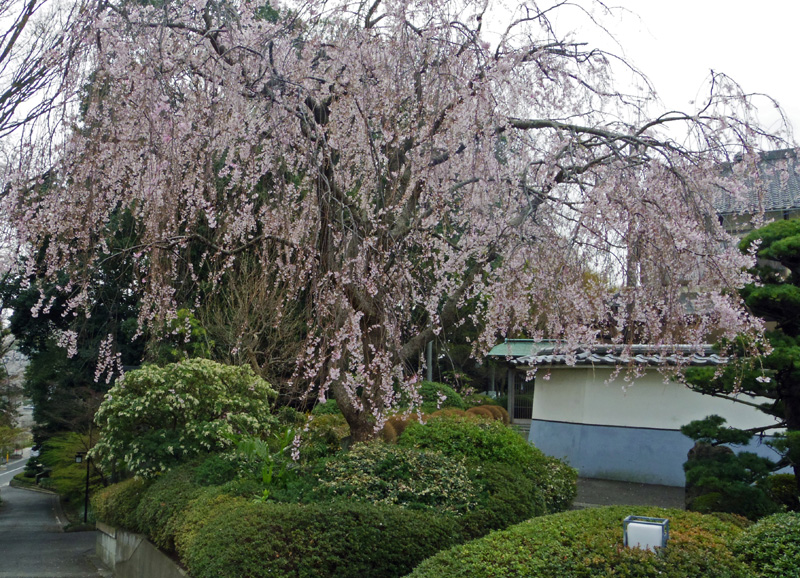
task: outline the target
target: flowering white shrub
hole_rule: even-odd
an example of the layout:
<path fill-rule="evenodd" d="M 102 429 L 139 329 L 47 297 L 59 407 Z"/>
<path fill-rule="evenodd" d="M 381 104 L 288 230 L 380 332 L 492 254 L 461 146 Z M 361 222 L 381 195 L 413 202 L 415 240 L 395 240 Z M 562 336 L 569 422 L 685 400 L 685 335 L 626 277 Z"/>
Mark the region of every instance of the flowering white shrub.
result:
<path fill-rule="evenodd" d="M 128 373 L 109 391 L 96 416 L 96 421 L 101 429 L 101 438 L 93 450 L 93 456 L 104 470 L 126 470 L 143 477 L 151 477 L 198 454 L 226 449 L 232 445 L 231 437 L 242 431 L 254 436 L 267 433 L 276 421 L 270 413 L 270 403 L 277 395 L 268 383 L 255 375 L 249 367 L 233 367 L 202 359 L 192 359 L 163 367 L 149 366 Z"/>

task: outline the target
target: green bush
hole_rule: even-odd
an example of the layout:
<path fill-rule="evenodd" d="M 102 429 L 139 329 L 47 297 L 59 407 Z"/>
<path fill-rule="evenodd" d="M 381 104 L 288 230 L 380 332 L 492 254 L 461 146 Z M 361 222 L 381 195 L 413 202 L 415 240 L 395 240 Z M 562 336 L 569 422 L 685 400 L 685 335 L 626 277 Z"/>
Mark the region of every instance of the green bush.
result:
<path fill-rule="evenodd" d="M 745 531 L 733 545 L 733 551 L 752 568 L 755 575 L 759 578 L 786 578 L 800 576 L 800 513 L 792 512 L 772 515 L 761 520 Z"/>
<path fill-rule="evenodd" d="M 544 453 L 525 441 L 519 434 L 499 422 L 478 421 L 471 418 L 451 417 L 433 417 L 423 424 L 415 423 L 409 425 L 397 442 L 399 446 L 438 451 L 453 457 L 465 457 L 482 463 L 491 462 L 513 465 L 539 463 L 545 459 Z"/>
<path fill-rule="evenodd" d="M 421 407 L 422 413 L 431 413 L 439 409 L 451 408 L 463 410 L 467 407 L 462 398 L 451 386 L 442 383 L 426 381 L 422 381 L 418 387 L 418 392 L 423 402 Z"/>
<path fill-rule="evenodd" d="M 180 527 L 187 505 L 194 499 L 200 495 L 202 489 L 193 482 L 194 475 L 193 468 L 189 465 L 182 465 L 161 476 L 146 490 L 139 503 L 135 514 L 139 531 L 145 534 L 157 547 L 167 550 L 174 550 L 174 543 L 175 535 Z"/>
<path fill-rule="evenodd" d="M 255 437 L 270 431 L 276 420 L 270 413 L 270 402 L 276 395 L 267 382 L 256 376 L 250 368 L 227 366 L 203 359 L 193 359 L 163 367 L 149 366 L 128 373 L 108 393 L 96 415 L 96 420 L 102 430 L 102 435 L 93 452 L 106 470 L 126 470 L 144 477 L 153 477 L 175 465 L 207 453 L 231 448 L 233 435 L 239 430 Z"/>
<path fill-rule="evenodd" d="M 420 562 L 442 549 L 457 543 L 460 537 L 454 518 L 394 507 L 360 503 L 296 504 L 261 503 L 242 503 L 211 515 L 185 547 L 184 561 L 192 578 L 259 578 L 272 576 L 314 578 L 391 578 L 406 575 Z"/>
<path fill-rule="evenodd" d="M 350 435 L 349 427 L 344 417 L 340 412 L 335 414 L 324 414 L 315 416 L 308 423 L 308 430 L 301 435 L 300 460 L 304 462 L 314 461 L 335 455 L 342 449 L 342 440 Z"/>
<path fill-rule="evenodd" d="M 413 509 L 434 509 L 447 512 L 462 513 L 474 507 L 477 499 L 477 491 L 462 460 L 454 459 L 437 452 L 402 448 L 380 442 L 355 444 L 350 451 L 339 455 L 327 463 L 318 490 L 320 496 L 341 497 L 378 504 L 396 505 Z"/>
<path fill-rule="evenodd" d="M 777 504 L 791 511 L 796 511 L 800 510 L 800 497 L 795 476 L 792 474 L 775 474 L 767 477 L 761 481 L 759 485 L 763 488 L 769 498 Z"/>
<path fill-rule="evenodd" d="M 410 424 L 398 441 L 397 446 L 438 451 L 452 457 L 464 457 L 476 464 L 497 463 L 509 465 L 533 479 L 542 490 L 547 512 L 562 511 L 570 506 L 577 493 L 577 471 L 558 460 L 547 456 L 527 442 L 517 433 L 499 421 L 492 422 L 454 416 L 433 418 L 424 424 Z"/>
<path fill-rule="evenodd" d="M 137 508 L 148 486 L 148 482 L 141 478 L 132 478 L 101 489 L 92 496 L 92 506 L 96 519 L 112 526 L 135 532 L 139 530 L 136 514 Z"/>
<path fill-rule="evenodd" d="M 238 478 L 239 470 L 233 460 L 226 457 L 214 454 L 209 456 L 204 460 L 194 469 L 193 482 L 200 486 L 211 486 L 220 485 Z"/>
<path fill-rule="evenodd" d="M 534 517 L 547 513 L 544 492 L 536 481 L 517 468 L 502 463 L 486 463 L 472 469 L 471 475 L 480 490 L 476 508 L 466 514 L 462 520 L 462 529 L 471 538 L 476 538 L 495 530 L 502 529 Z"/>
<path fill-rule="evenodd" d="M 229 492 L 227 488 L 203 488 L 188 504 L 178 525 L 174 537 L 175 549 L 181 559 L 185 558 L 189 547 L 194 541 L 200 531 L 205 527 L 209 520 L 221 515 L 228 510 L 248 503 L 248 500 Z"/>
<path fill-rule="evenodd" d="M 79 464 L 75 462 L 76 452 L 86 452 L 89 441 L 87 436 L 72 432 L 56 434 L 44 442 L 38 460 L 49 472 L 49 477 L 42 479 L 40 485 L 57 492 L 67 502 L 82 504 L 85 497 L 87 466 L 86 460 Z M 102 487 L 102 478 L 89 462 L 90 486 L 90 492 L 97 488 Z"/>
<path fill-rule="evenodd" d="M 323 403 L 319 403 L 314 406 L 311 413 L 315 416 L 330 415 L 341 415 L 341 412 L 335 399 L 332 398 L 327 400 Z"/>
<path fill-rule="evenodd" d="M 474 407 L 484 405 L 494 405 L 498 406 L 499 404 L 496 399 L 484 394 L 474 393 L 463 397 L 463 401 L 467 407 Z"/>
<path fill-rule="evenodd" d="M 421 564 L 410 574 L 408 578 L 508 578 L 515 577 L 536 578 L 587 578 L 595 576 L 682 578 L 743 578 L 751 576 L 750 569 L 730 552 L 729 545 L 743 530 L 711 516 L 676 510 L 619 506 L 566 512 L 532 519 L 508 529 L 439 553 Z M 622 541 L 622 520 L 630 514 L 669 518 L 670 522 L 670 540 L 666 549 L 660 553 L 624 548 Z"/>

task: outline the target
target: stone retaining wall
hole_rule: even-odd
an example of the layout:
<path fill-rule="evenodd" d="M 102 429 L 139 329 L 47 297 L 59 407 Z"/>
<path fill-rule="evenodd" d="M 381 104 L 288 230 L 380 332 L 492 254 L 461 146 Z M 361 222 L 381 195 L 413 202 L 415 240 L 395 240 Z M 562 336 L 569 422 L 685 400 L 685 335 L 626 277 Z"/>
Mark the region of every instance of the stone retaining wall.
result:
<path fill-rule="evenodd" d="M 187 574 L 170 558 L 161 552 L 141 535 L 123 530 L 97 522 L 98 538 L 96 545 L 96 552 L 98 556 L 112 571 L 115 578 L 186 578 Z"/>

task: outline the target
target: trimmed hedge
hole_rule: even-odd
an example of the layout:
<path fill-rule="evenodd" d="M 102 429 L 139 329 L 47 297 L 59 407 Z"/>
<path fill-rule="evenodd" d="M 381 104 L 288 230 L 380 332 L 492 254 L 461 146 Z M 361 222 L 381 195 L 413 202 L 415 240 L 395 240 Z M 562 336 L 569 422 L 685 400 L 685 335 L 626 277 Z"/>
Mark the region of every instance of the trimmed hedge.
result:
<path fill-rule="evenodd" d="M 517 433 L 499 421 L 486 421 L 456 416 L 431 418 L 424 424 L 410 424 L 397 442 L 398 446 L 427 450 L 434 450 L 455 458 L 466 458 L 474 464 L 505 464 L 531 478 L 541 490 L 547 513 L 566 510 L 577 495 L 577 471 L 557 459 L 547 456 L 526 441 Z"/>
<path fill-rule="evenodd" d="M 139 528 L 136 513 L 139 503 L 150 483 L 141 478 L 132 478 L 107 487 L 92 494 L 91 503 L 96 519 L 107 524 L 136 532 Z"/>
<path fill-rule="evenodd" d="M 219 488 L 204 488 L 197 497 L 188 503 L 183 516 L 179 522 L 174 538 L 175 550 L 182 560 L 186 557 L 189 546 L 194 542 L 198 535 L 214 517 L 219 516 L 231 509 L 244 505 L 253 501 L 221 492 Z"/>
<path fill-rule="evenodd" d="M 441 512 L 461 513 L 475 507 L 478 492 L 463 461 L 431 451 L 420 451 L 377 442 L 355 444 L 349 452 L 342 453 L 327 463 L 316 491 L 320 497 L 345 498 L 377 504 L 395 505 L 412 509 L 431 509 Z"/>
<path fill-rule="evenodd" d="M 334 503 L 323 504 L 239 503 L 214 514 L 196 532 L 193 540 L 182 544 L 183 560 L 193 578 L 259 578 L 272 576 L 314 578 L 391 578 L 405 575 L 424 559 L 459 542 L 460 536 L 454 518 L 394 507 L 359 503 Z"/>
<path fill-rule="evenodd" d="M 174 550 L 174 543 L 175 535 L 181 525 L 188 504 L 201 494 L 202 488 L 194 482 L 194 469 L 189 465 L 183 465 L 173 469 L 161 476 L 149 487 L 140 500 L 136 512 L 137 526 L 140 532 L 146 534 L 157 547 L 167 550 Z"/>
<path fill-rule="evenodd" d="M 733 545 L 733 551 L 744 561 L 749 564 L 757 578 L 786 578 L 800 576 L 800 513 L 793 512 L 777 514 L 764 518 L 745 531 Z"/>
<path fill-rule="evenodd" d="M 506 464 L 496 463 L 487 463 L 473 469 L 471 475 L 480 489 L 477 507 L 463 515 L 461 522 L 464 533 L 471 538 L 477 538 L 499 529 L 503 529 L 534 517 L 546 514 L 547 508 L 544 493 L 538 482 L 518 469 Z"/>
<path fill-rule="evenodd" d="M 422 563 L 410 574 L 408 578 L 507 578 L 523 576 L 527 578 L 586 578 L 596 576 L 683 578 L 744 578 L 752 576 L 749 568 L 730 551 L 729 544 L 743 532 L 740 528 L 715 517 L 677 510 L 621 506 L 567 512 L 533 519 L 513 527 L 440 553 Z M 625 548 L 622 543 L 622 519 L 631 514 L 670 518 L 670 541 L 666 549 L 659 553 Z"/>
<path fill-rule="evenodd" d="M 546 457 L 542 452 L 527 442 L 517 433 L 499 422 L 478 420 L 456 416 L 433 416 L 424 424 L 409 424 L 402 436 L 398 440 L 398 446 L 437 451 L 455 457 L 464 457 L 486 463 L 505 463 L 510 465 L 539 463 Z"/>

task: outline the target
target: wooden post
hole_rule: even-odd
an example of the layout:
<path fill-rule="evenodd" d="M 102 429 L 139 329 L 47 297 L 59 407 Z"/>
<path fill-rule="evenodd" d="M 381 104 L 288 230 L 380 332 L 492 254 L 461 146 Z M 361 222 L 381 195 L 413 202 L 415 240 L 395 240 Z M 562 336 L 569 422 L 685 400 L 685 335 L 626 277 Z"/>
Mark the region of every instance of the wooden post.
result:
<path fill-rule="evenodd" d="M 507 376 L 508 398 L 508 405 L 507 409 L 509 415 L 510 423 L 514 423 L 515 390 L 515 369 L 509 365 Z"/>

